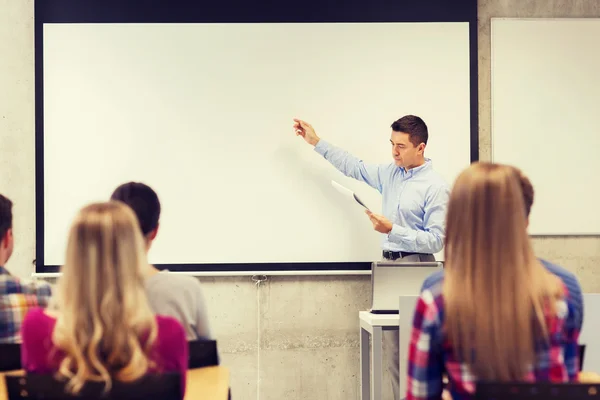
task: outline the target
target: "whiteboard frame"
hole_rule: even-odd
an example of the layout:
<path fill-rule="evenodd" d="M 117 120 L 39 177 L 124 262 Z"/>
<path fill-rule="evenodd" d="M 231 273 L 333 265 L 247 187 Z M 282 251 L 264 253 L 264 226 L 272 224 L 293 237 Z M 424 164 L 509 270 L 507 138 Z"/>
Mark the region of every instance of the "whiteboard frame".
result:
<path fill-rule="evenodd" d="M 133 0 L 105 0 L 101 2 L 82 2 L 78 0 L 58 0 L 51 2 L 35 1 L 34 7 L 35 97 L 36 221 L 36 274 L 58 273 L 61 267 L 56 265 L 47 265 L 44 261 L 44 169 L 43 38 L 43 25 L 51 23 L 239 23 L 265 23 L 298 22 L 322 23 L 329 22 L 355 22 L 376 23 L 395 22 L 418 23 L 441 22 L 465 22 L 469 23 L 470 162 L 479 161 L 478 114 L 478 89 L 477 0 L 456 0 L 450 4 L 445 0 L 434 0 L 426 3 L 416 2 L 388 2 L 384 0 L 373 0 L 369 2 L 349 0 L 342 9 L 334 0 L 309 0 L 302 3 L 272 2 L 260 1 L 250 3 L 239 0 L 225 4 L 188 0 L 161 0 L 145 3 L 143 9 Z M 307 263 L 189 264 L 185 265 L 173 264 L 157 265 L 157 267 L 199 276 L 226 276 L 230 274 L 256 275 L 256 271 L 267 274 L 280 273 L 284 275 L 346 274 L 350 275 L 370 273 L 371 262 L 351 263 Z"/>

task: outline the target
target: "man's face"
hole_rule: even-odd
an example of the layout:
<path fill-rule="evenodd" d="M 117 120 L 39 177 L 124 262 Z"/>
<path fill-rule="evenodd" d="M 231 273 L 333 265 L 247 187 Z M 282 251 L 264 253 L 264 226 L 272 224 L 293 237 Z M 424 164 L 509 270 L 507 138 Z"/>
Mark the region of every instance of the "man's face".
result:
<path fill-rule="evenodd" d="M 409 134 L 401 132 L 392 131 L 390 142 L 392 146 L 392 155 L 397 166 L 400 167 L 409 168 L 416 164 L 423 153 L 424 148 L 424 144 L 415 147 L 409 140 Z"/>

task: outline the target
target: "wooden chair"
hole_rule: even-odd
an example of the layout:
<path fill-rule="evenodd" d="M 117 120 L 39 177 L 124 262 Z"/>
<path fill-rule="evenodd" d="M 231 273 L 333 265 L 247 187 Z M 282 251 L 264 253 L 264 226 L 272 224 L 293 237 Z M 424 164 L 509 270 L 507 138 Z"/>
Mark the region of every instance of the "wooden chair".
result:
<path fill-rule="evenodd" d="M 111 389 L 108 393 L 104 394 L 104 384 L 100 382 L 88 382 L 77 396 L 66 393 L 66 382 L 55 379 L 53 375 L 37 374 L 30 374 L 18 376 L 9 374 L 5 375 L 6 386 L 9 400 L 117 400 L 182 400 L 180 374 L 147 375 L 135 382 L 127 383 L 114 381 Z"/>

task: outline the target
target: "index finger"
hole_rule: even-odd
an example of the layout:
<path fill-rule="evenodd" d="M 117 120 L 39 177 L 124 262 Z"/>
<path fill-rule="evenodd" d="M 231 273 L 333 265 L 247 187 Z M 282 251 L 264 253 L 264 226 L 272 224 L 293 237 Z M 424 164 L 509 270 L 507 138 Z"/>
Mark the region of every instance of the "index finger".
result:
<path fill-rule="evenodd" d="M 298 123 L 304 128 L 309 127 L 313 127 L 310 124 L 303 120 L 298 119 L 294 118 L 294 121 Z"/>

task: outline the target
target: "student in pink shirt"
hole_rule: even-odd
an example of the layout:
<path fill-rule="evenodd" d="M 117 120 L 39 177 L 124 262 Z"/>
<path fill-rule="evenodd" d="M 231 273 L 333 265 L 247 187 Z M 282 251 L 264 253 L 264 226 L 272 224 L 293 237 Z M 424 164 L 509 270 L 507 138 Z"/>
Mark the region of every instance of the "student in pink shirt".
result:
<path fill-rule="evenodd" d="M 188 350 L 185 332 L 181 324 L 171 317 L 155 316 L 148 305 L 141 270 L 147 266 L 143 239 L 135 216 L 129 208 L 120 202 L 91 204 L 79 212 L 71 228 L 67 248 L 66 260 L 55 295 L 47 311 L 37 307 L 28 313 L 22 325 L 22 365 L 27 372 L 42 373 L 56 373 L 67 380 L 67 391 L 77 394 L 86 381 L 103 381 L 109 391 L 113 380 L 130 382 L 150 373 L 172 372 L 181 374 L 183 397 L 188 359 Z"/>

